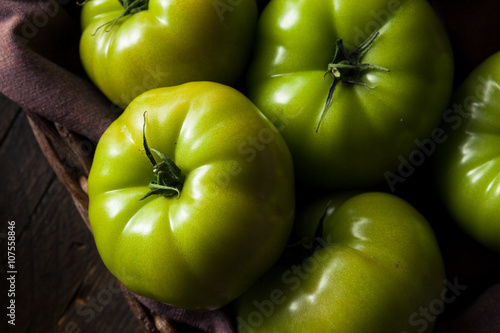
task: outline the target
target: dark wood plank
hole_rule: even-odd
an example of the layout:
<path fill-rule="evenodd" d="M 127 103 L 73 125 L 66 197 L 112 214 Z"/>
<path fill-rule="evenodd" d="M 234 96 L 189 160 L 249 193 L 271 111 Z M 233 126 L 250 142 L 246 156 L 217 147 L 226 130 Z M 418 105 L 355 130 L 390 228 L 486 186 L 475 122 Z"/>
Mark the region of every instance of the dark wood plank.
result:
<path fill-rule="evenodd" d="M 22 267 L 25 267 L 24 273 L 30 273 L 30 268 L 25 265 L 31 260 L 22 253 L 29 248 L 29 238 L 24 237 L 25 231 L 30 229 L 30 217 L 35 210 L 54 178 L 54 174 L 46 162 L 45 158 L 39 149 L 25 117 L 22 113 L 17 113 L 17 115 L 9 125 L 3 141 L 0 147 L 0 182 L 3 186 L 0 204 L 0 231 L 2 244 L 0 254 L 2 273 L 0 284 L 3 287 L 6 280 L 7 243 L 6 245 L 7 221 L 15 220 L 16 244 L 16 253 L 15 267 L 19 273 L 16 277 L 15 285 L 16 317 L 16 331 L 22 332 L 26 330 L 27 318 L 29 311 L 20 311 L 22 304 L 23 295 L 29 296 L 31 292 L 30 287 L 22 277 Z M 1 288 L 2 292 L 0 297 L 2 306 L 11 301 L 7 294 L 7 287 Z M 0 327 L 7 325 L 6 320 L 0 321 Z"/>
<path fill-rule="evenodd" d="M 24 113 L 20 112 L 16 105 L 0 96 L 0 112 L 10 115 L 10 120 L 2 123 L 0 134 L 4 133 L 0 148 L 0 182 L 3 186 L 0 198 L 0 288 L 1 294 L 0 299 L 2 307 L 11 300 L 7 295 L 6 273 L 7 253 L 6 239 L 7 221 L 16 220 L 16 327 L 9 325 L 6 317 L 0 319 L 0 332 L 125 332 L 141 332 L 142 328 L 130 311 L 114 279 L 101 262 L 91 235 L 78 213 L 68 192 L 55 175 L 38 146 Z"/>
<path fill-rule="evenodd" d="M 31 252 L 32 288 L 36 298 L 45 301 L 32 308 L 32 314 L 41 313 L 48 307 L 52 310 L 43 316 L 30 316 L 33 326 L 27 331 L 32 332 L 34 327 L 47 326 L 41 331 L 62 332 L 79 332 L 111 332 L 134 332 L 134 328 L 139 326 L 136 319 L 129 310 L 116 281 L 105 268 L 100 259 L 91 235 L 83 223 L 66 190 L 57 179 L 51 186 L 32 217 L 33 228 L 30 229 Z M 47 243 L 46 239 L 55 239 Z"/>
<path fill-rule="evenodd" d="M 4 141 L 5 137 L 17 114 L 18 114 L 22 111 L 19 106 L 5 97 L 4 95 L 0 94 L 0 115 L 2 119 L 0 122 L 0 145 Z"/>
<path fill-rule="evenodd" d="M 3 188 L 1 193 L 0 208 L 0 221 L 4 222 L 9 219 L 17 219 L 18 222 L 16 226 L 20 232 L 27 227 L 30 215 L 35 209 L 39 201 L 47 190 L 50 183 L 54 178 L 54 174 L 46 161 L 35 140 L 27 121 L 26 116 L 22 113 L 18 113 L 11 125 L 0 147 L 0 182 Z"/>

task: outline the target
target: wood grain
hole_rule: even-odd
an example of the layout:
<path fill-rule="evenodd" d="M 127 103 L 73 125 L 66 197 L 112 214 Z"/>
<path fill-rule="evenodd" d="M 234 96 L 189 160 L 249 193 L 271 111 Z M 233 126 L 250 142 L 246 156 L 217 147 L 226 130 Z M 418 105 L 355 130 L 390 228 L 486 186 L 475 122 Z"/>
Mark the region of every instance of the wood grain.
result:
<path fill-rule="evenodd" d="M 7 221 L 14 220 L 16 233 L 16 327 L 9 325 L 4 314 L 0 320 L 0 332 L 143 332 L 142 327 L 132 314 L 117 283 L 104 266 L 98 255 L 92 238 L 67 191 L 55 175 L 38 146 L 24 113 L 18 106 L 0 95 L 0 113 L 3 119 L 0 126 L 0 181 L 2 188 L 0 203 L 0 217 L 1 303 L 3 310 L 8 303 L 6 279 L 6 266 L 7 256 L 6 243 Z"/>

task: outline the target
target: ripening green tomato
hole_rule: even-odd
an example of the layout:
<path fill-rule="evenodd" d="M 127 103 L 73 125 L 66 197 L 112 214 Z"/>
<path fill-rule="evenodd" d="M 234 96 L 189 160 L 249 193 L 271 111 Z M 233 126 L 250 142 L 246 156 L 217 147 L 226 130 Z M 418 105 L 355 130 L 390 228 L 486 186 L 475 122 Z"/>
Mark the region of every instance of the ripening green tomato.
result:
<path fill-rule="evenodd" d="M 154 88 L 176 85 L 193 81 L 212 81 L 234 86 L 243 73 L 252 49 L 257 18 L 257 6 L 255 0 L 240 0 L 236 1 L 220 0 L 90 0 L 85 2 L 81 16 L 81 23 L 83 31 L 80 44 L 80 54 L 83 65 L 90 78 L 112 102 L 122 107 L 126 107 L 130 101 L 141 93 Z M 115 21 L 115 19 L 124 13 L 128 14 Z"/>
<path fill-rule="evenodd" d="M 311 202 L 296 208 L 300 213 L 296 216 L 296 220 L 294 224 L 294 235 L 298 236 L 303 245 L 307 244 L 309 245 L 313 243 L 318 233 L 322 230 L 320 226 L 321 222 L 325 217 L 330 215 L 341 205 L 346 201 L 358 194 L 363 193 L 360 191 L 343 191 L 333 195 L 324 195 L 318 198 L 314 198 Z M 299 202 L 300 200 L 295 199 Z"/>
<path fill-rule="evenodd" d="M 443 118 L 445 122 L 447 139 L 438 151 L 435 166 L 437 173 L 437 187 L 451 215 L 461 226 L 467 232 L 478 241 L 489 248 L 500 251 L 500 51 L 487 59 L 472 72 L 461 86 L 454 97 L 453 107 L 447 110 Z"/>
<path fill-rule="evenodd" d="M 291 151 L 297 177 L 310 185 L 332 188 L 345 188 L 364 187 L 383 181 L 386 173 L 398 169 L 400 155 L 406 156 L 416 148 L 415 140 L 428 136 L 439 123 L 442 112 L 448 104 L 452 88 L 453 58 L 449 40 L 433 10 L 425 0 L 272 0 L 264 10 L 260 19 L 256 39 L 255 55 L 248 72 L 248 96 L 268 118 L 275 120 Z"/>
<path fill-rule="evenodd" d="M 279 132 L 246 97 L 233 88 L 212 82 L 193 82 L 178 86 L 154 89 L 137 97 L 105 132 L 98 144 L 88 182 L 89 206 L 89 217 L 98 251 L 105 265 L 127 288 L 138 294 L 179 307 L 197 310 L 217 309 L 242 294 L 256 279 L 273 265 L 282 252 L 293 226 L 294 210 L 294 180 L 291 155 Z"/>
<path fill-rule="evenodd" d="M 321 225 L 322 232 L 316 240 L 311 254 L 288 266 L 277 266 L 268 273 L 235 303 L 239 333 L 262 332 L 285 333 L 319 332 L 365 333 L 410 332 L 431 332 L 437 314 L 442 308 L 446 289 L 444 267 L 439 247 L 433 232 L 425 218 L 409 204 L 394 195 L 376 192 L 333 196 Z M 318 214 L 312 211 L 309 222 L 303 215 L 299 222 L 318 225 Z M 436 313 L 435 307 L 441 307 Z"/>

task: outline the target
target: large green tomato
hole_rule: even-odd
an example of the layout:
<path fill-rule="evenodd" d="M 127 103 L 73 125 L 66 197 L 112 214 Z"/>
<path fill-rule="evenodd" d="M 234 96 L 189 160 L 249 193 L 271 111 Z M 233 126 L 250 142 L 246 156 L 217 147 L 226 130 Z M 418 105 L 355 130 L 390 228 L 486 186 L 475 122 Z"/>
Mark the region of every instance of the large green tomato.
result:
<path fill-rule="evenodd" d="M 242 0 L 236 1 L 218 0 L 89 0 L 84 4 L 81 16 L 81 23 L 83 31 L 80 44 L 80 56 L 85 69 L 91 79 L 112 102 L 122 107 L 126 107 L 130 101 L 141 93 L 154 88 L 176 85 L 193 81 L 212 81 L 233 85 L 237 82 L 245 69 L 252 49 L 257 19 L 257 6 L 255 0 Z"/>
<path fill-rule="evenodd" d="M 98 144 L 88 182 L 89 206 L 89 217 L 97 248 L 105 265 L 127 288 L 138 294 L 179 307 L 198 310 L 216 309 L 242 294 L 256 279 L 273 265 L 283 251 L 293 225 L 294 211 L 294 179 L 291 155 L 279 132 L 246 97 L 234 89 L 220 84 L 207 82 L 195 82 L 173 87 L 155 89 L 138 96 L 105 132 Z"/>
<path fill-rule="evenodd" d="M 424 217 L 405 201 L 393 195 L 376 192 L 333 196 L 321 224 L 319 223 L 321 215 L 312 213 L 309 217 L 299 217 L 298 222 L 312 224 L 321 231 L 313 244 L 313 253 L 292 264 L 274 269 L 242 296 L 236 304 L 239 333 L 260 332 L 286 333 L 319 332 L 365 333 L 410 332 L 431 332 L 436 316 L 442 309 L 446 296 L 446 289 L 444 267 L 439 247 L 432 230 Z M 310 240 L 311 234 L 307 231 L 303 236 Z"/>
<path fill-rule="evenodd" d="M 491 56 L 475 69 L 460 87 L 455 96 L 453 106 L 445 112 L 443 119 L 445 123 L 447 139 L 438 151 L 435 167 L 438 171 L 437 178 L 438 189 L 453 218 L 473 237 L 484 245 L 500 252 L 500 52 Z"/>
<path fill-rule="evenodd" d="M 383 181 L 386 174 L 397 169 L 401 156 L 406 156 L 417 147 L 415 140 L 426 138 L 439 123 L 443 111 L 448 104 L 452 88 L 453 60 L 449 41 L 439 21 L 426 0 L 272 0 L 264 10 L 258 25 L 255 55 L 248 72 L 248 95 L 268 118 L 275 120 L 292 153 L 298 178 L 311 185 L 333 188 L 365 187 Z"/>

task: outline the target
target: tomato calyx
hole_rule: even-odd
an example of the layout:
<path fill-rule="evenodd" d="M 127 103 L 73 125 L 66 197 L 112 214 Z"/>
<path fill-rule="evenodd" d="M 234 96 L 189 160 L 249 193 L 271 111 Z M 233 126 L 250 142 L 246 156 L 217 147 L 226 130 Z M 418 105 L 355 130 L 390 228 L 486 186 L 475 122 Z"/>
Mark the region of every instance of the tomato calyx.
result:
<path fill-rule="evenodd" d="M 162 195 L 168 198 L 169 197 L 177 196 L 177 198 L 180 198 L 180 193 L 184 183 L 185 177 L 178 166 L 174 162 L 174 161 L 167 157 L 162 153 L 155 149 L 148 147 L 146 136 L 146 118 L 147 112 L 144 113 L 143 136 L 143 143 L 146 154 L 153 166 L 153 171 L 155 178 L 149 185 L 150 191 L 139 200 L 143 200 L 152 195 Z M 152 153 L 153 152 L 161 158 L 161 162 L 157 163 Z"/>
<path fill-rule="evenodd" d="M 96 35 L 97 31 L 106 26 L 110 24 L 112 25 L 109 28 L 105 29 L 105 32 L 110 32 L 117 22 L 122 18 L 128 15 L 132 15 L 144 10 L 148 10 L 149 0 L 118 0 L 124 8 L 124 10 L 119 16 L 112 20 L 107 22 L 102 25 L 98 27 L 92 35 Z M 82 3 L 84 4 L 91 0 L 86 0 Z"/>
<path fill-rule="evenodd" d="M 370 48 L 377 37 L 379 36 L 380 32 L 376 30 L 360 45 L 354 50 L 349 52 L 345 48 L 342 39 L 338 39 L 336 43 L 336 50 L 332 62 L 328 64 L 328 68 L 323 77 L 324 79 L 327 75 L 331 75 L 333 79 L 332 85 L 330 87 L 325 105 L 316 129 L 317 133 L 321 123 L 333 99 L 334 92 L 338 84 L 347 85 L 360 85 L 370 88 L 374 88 L 373 86 L 361 80 L 361 74 L 367 70 L 379 70 L 389 72 L 389 69 L 374 64 L 364 63 L 361 62 L 362 58 Z"/>
<path fill-rule="evenodd" d="M 318 220 L 316 230 L 315 228 L 314 236 L 304 236 L 294 239 L 295 234 L 290 237 L 291 242 L 287 246 L 287 250 L 282 257 L 282 261 L 288 265 L 299 264 L 304 258 L 308 258 L 312 256 L 318 250 L 325 247 L 325 243 L 323 239 L 324 221 L 327 216 L 332 200 L 330 200 L 325 207 L 324 211 L 322 215 Z"/>

